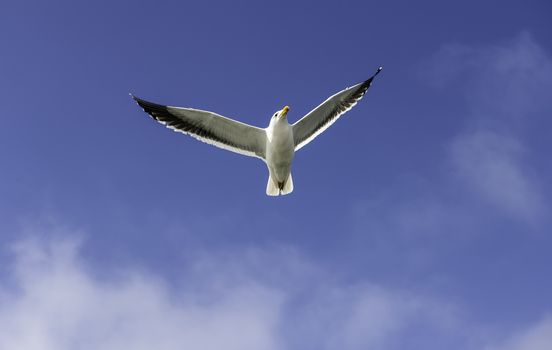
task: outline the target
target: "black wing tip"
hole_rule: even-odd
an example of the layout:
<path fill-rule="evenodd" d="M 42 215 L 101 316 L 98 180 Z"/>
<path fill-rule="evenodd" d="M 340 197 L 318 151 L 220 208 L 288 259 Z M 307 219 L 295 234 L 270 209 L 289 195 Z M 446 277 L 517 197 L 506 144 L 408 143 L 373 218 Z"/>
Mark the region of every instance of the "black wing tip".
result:
<path fill-rule="evenodd" d="M 133 94 L 131 93 L 129 93 L 129 97 L 130 95 L 132 99 L 141 106 L 143 105 L 141 104 L 144 104 L 149 103 L 149 102 L 140 98 L 139 98 Z"/>
<path fill-rule="evenodd" d="M 139 98 L 138 97 L 131 93 L 129 93 L 129 96 L 140 106 L 141 106 L 141 102 L 146 102 L 146 101 Z"/>
<path fill-rule="evenodd" d="M 373 79 L 383 70 L 383 66 L 380 66 L 373 75 L 373 76 L 368 79 L 369 80 L 371 81 Z"/>
<path fill-rule="evenodd" d="M 383 70 L 383 66 L 380 66 L 373 75 L 364 82 L 363 85 L 368 86 L 370 86 L 374 78 Z"/>
<path fill-rule="evenodd" d="M 162 112 L 167 112 L 167 106 L 158 104 L 141 99 L 131 93 L 129 94 L 143 110 L 152 117 L 157 120 L 157 118 L 156 114 Z"/>

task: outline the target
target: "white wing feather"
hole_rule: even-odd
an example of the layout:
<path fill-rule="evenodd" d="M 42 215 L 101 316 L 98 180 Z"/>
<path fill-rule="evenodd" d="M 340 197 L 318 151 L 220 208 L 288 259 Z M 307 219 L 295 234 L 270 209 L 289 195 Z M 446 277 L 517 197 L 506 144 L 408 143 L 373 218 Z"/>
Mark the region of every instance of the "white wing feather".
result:
<path fill-rule="evenodd" d="M 297 151 L 306 145 L 329 127 L 342 115 L 355 106 L 364 95 L 370 86 L 374 77 L 382 70 L 381 66 L 374 75 L 365 81 L 343 90 L 333 95 L 307 114 L 293 125 L 293 131 L 295 146 L 295 151 Z"/>
<path fill-rule="evenodd" d="M 266 139 L 266 133 L 264 129 L 256 127 L 227 118 L 212 112 L 189 108 L 182 108 L 157 104 L 140 99 L 134 96 L 132 96 L 144 111 L 157 121 L 174 130 L 191 136 L 203 142 L 237 153 L 264 159 L 265 155 Z"/>

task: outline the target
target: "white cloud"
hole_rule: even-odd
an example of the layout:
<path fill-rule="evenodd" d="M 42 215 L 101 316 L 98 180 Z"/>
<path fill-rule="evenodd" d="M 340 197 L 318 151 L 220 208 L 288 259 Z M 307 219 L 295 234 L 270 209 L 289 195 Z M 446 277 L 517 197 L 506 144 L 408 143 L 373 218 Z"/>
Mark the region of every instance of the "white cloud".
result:
<path fill-rule="evenodd" d="M 451 158 L 459 178 L 471 186 L 476 192 L 489 201 L 495 206 L 501 208 L 511 214 L 530 221 L 534 221 L 541 215 L 544 205 L 537 186 L 538 182 L 527 170 L 531 166 L 523 161 L 524 146 L 516 139 L 485 130 L 478 130 L 461 136 L 453 142 L 451 149 Z"/>
<path fill-rule="evenodd" d="M 550 215 L 550 202 L 545 194 L 546 174 L 538 160 L 547 158 L 546 150 L 533 146 L 530 131 L 541 130 L 542 119 L 548 119 L 552 106 L 552 57 L 527 33 L 522 33 L 512 39 L 495 45 L 475 46 L 456 44 L 446 44 L 430 59 L 420 67 L 423 80 L 456 96 L 454 103 L 447 106 L 451 118 L 462 118 L 464 125 L 444 145 L 444 156 L 431 172 L 401 177 L 402 186 L 384 188 L 377 196 L 359 202 L 353 211 L 352 219 L 357 238 L 366 244 L 370 258 L 375 256 L 384 261 L 402 259 L 412 265 L 429 259 L 426 239 L 443 234 L 459 238 L 494 231 L 489 226 L 489 218 L 499 225 L 505 221 L 497 218 L 515 219 L 533 229 L 540 230 Z M 399 257 L 392 256 L 399 244 L 404 253 Z M 429 253 L 434 255 L 439 252 L 434 250 Z"/>
<path fill-rule="evenodd" d="M 461 87 L 463 96 L 467 97 L 468 109 L 477 118 L 491 119 L 495 118 L 503 122 L 511 123 L 513 119 L 525 119 L 527 115 L 536 111 L 547 111 L 543 107 L 550 107 L 549 91 L 552 86 L 552 60 L 548 53 L 537 43 L 529 33 L 523 32 L 512 39 L 498 44 L 482 46 L 472 46 L 457 44 L 446 44 L 430 59 L 426 68 L 422 70 L 424 74 L 424 79 L 429 79 L 429 83 L 444 89 L 453 86 Z"/>
<path fill-rule="evenodd" d="M 134 271 L 119 272 L 120 278 L 113 280 L 101 280 L 93 277 L 78 257 L 78 245 L 70 241 L 41 244 L 33 240 L 18 245 L 14 269 L 15 287 L 8 291 L 4 290 L 0 304 L 0 348 L 13 350 L 114 349 L 130 348 L 137 349 L 282 349 L 275 334 L 283 296 L 278 291 L 257 284 L 253 281 L 226 285 L 223 293 L 214 289 L 208 295 L 198 295 L 191 293 L 173 293 L 162 281 L 150 275 Z"/>
<path fill-rule="evenodd" d="M 549 93 L 552 89 L 552 60 L 528 33 L 522 33 L 510 41 L 502 44 L 483 47 L 473 47 L 458 45 L 446 45 L 437 53 L 432 61 L 434 66 L 431 75 L 435 84 L 439 86 L 444 86 L 453 82 L 463 90 L 463 95 L 466 99 L 466 112 L 471 126 L 454 139 L 450 148 L 450 157 L 455 170 L 470 190 L 496 207 L 515 217 L 531 222 L 536 222 L 547 208 L 547 204 L 540 195 L 542 191 L 534 165 L 525 157 L 532 152 L 527 143 L 528 136 L 524 133 L 528 125 L 537 124 L 549 111 L 552 105 Z"/>
<path fill-rule="evenodd" d="M 14 260 L 10 263 L 11 283 L 0 283 L 0 349 L 20 350 L 133 349 L 330 349 L 340 348 L 355 349 L 390 349 L 400 347 L 407 334 L 413 327 L 433 334 L 432 338 L 450 335 L 443 325 L 455 319 L 454 314 L 446 304 L 368 283 L 342 284 L 294 251 L 280 247 L 272 250 L 246 249 L 236 254 L 202 255 L 189 266 L 183 266 L 182 281 L 170 285 L 163 279 L 136 268 L 121 268 L 110 272 L 108 277 L 98 277 L 80 255 L 78 241 L 63 239 L 52 241 L 27 240 L 16 245 Z"/>
<path fill-rule="evenodd" d="M 552 59 L 545 51 L 532 37 L 529 33 L 523 32 L 512 40 L 502 44 L 474 50 L 471 60 L 473 64 L 467 67 L 470 77 L 467 90 L 470 105 L 473 113 L 478 114 L 480 118 L 493 119 L 500 123 L 507 123 L 508 129 L 517 126 L 516 122 L 525 123 L 535 122 L 529 118 L 536 118 L 535 112 L 546 115 L 551 105 L 549 92 L 552 88 Z"/>
<path fill-rule="evenodd" d="M 484 350 L 547 350 L 552 349 L 552 319 L 548 317 L 544 318 L 544 319 L 528 328 L 519 331 L 513 335 L 511 335 L 503 342 L 499 346 L 494 345 L 487 348 Z"/>
<path fill-rule="evenodd" d="M 505 340 L 491 342 L 494 346 L 482 346 L 489 338 L 473 339 L 473 334 L 485 334 L 485 326 L 469 324 L 455 305 L 409 291 L 383 287 L 367 282 L 345 283 L 308 261 L 295 250 L 281 247 L 268 250 L 246 249 L 235 254 L 227 253 L 208 254 L 195 258 L 191 266 L 183 266 L 182 283 L 171 283 L 140 268 L 119 268 L 100 278 L 80 253 L 80 242 L 71 239 L 43 240 L 30 239 L 16 245 L 14 259 L 9 263 L 11 275 L 0 283 L 0 349 L 23 350 L 153 349 L 318 349 L 394 349 L 417 348 L 536 350 L 548 349 L 552 343 L 552 322 L 548 319 Z"/>
<path fill-rule="evenodd" d="M 328 293 L 316 296 L 311 303 L 307 305 L 307 323 L 317 324 L 318 320 L 325 320 L 319 325 L 326 326 L 331 325 L 330 329 L 316 329 L 317 334 L 327 334 L 315 348 L 322 349 L 336 349 L 341 348 L 353 350 L 368 349 L 400 349 L 412 346 L 411 332 L 428 332 L 433 335 L 432 339 L 424 339 L 421 345 L 431 348 L 435 341 L 444 337 L 456 338 L 462 333 L 461 329 L 455 329 L 456 334 L 449 333 L 448 326 L 453 324 L 457 325 L 456 314 L 451 307 L 443 303 L 410 294 L 403 291 L 395 291 L 372 285 L 363 285 L 350 288 L 337 288 Z"/>

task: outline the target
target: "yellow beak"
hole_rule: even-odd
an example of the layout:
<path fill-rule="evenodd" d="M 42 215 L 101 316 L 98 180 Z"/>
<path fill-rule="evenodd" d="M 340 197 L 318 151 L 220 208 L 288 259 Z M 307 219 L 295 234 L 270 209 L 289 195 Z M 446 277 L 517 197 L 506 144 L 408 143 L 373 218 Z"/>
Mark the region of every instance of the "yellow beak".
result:
<path fill-rule="evenodd" d="M 288 108 L 290 107 L 286 105 L 282 110 L 281 117 L 284 118 L 285 118 L 290 108 Z"/>

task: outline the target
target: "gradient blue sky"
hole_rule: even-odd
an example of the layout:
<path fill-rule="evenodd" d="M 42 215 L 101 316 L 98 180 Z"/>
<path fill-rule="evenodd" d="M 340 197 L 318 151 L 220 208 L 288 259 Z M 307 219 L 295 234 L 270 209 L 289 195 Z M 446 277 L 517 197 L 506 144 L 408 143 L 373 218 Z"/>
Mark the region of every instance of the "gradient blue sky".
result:
<path fill-rule="evenodd" d="M 3 3 L 0 15 L 0 98 L 2 102 L 0 144 L 0 349 L 20 350 L 111 349 L 470 349 L 543 350 L 552 348 L 551 130 L 552 92 L 552 6 L 546 1 L 247 2 L 123 1 L 20 1 Z M 385 67 L 362 102 L 296 156 L 293 170 L 295 190 L 291 196 L 270 199 L 264 193 L 268 172 L 261 161 L 222 151 L 171 131 L 152 121 L 129 99 L 128 92 L 156 102 L 211 110 L 264 128 L 273 112 L 290 104 L 289 120 L 294 121 L 335 92 L 369 77 L 380 64 Z"/>

